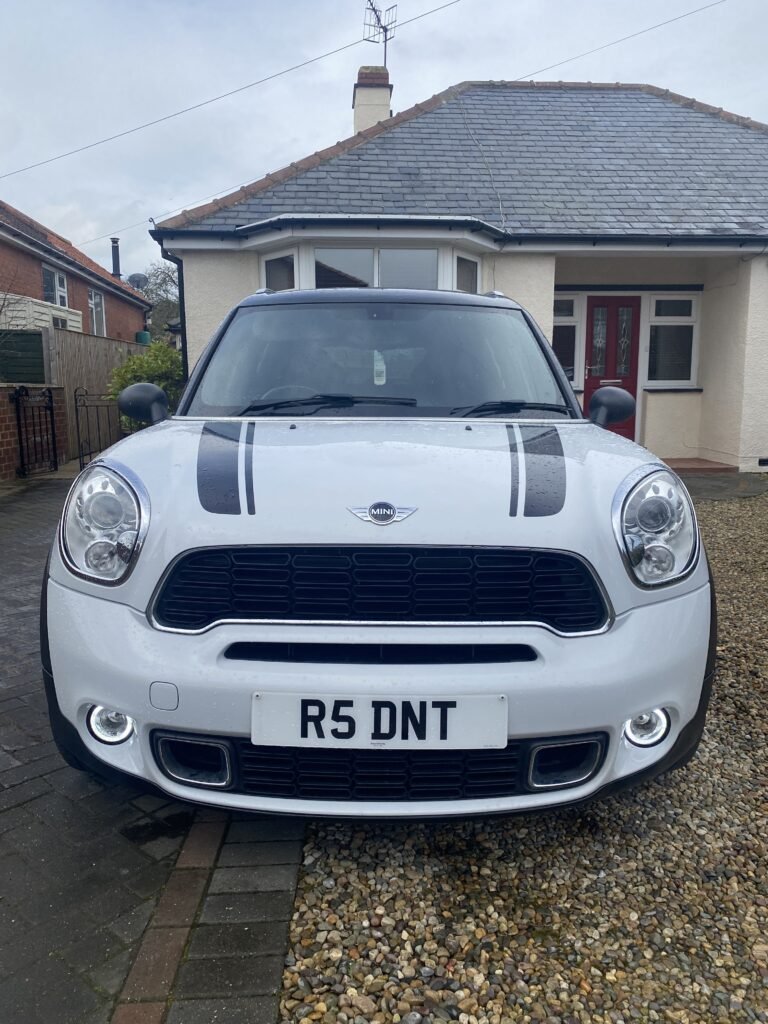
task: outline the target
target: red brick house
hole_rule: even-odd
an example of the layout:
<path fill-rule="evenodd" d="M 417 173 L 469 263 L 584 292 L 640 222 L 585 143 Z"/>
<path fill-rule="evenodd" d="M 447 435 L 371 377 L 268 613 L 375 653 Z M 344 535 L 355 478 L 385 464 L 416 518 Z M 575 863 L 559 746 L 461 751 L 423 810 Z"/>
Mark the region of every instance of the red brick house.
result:
<path fill-rule="evenodd" d="M 38 330 L 45 327 L 55 327 L 134 342 L 136 333 L 143 330 L 151 305 L 146 298 L 120 279 L 118 265 L 110 272 L 80 251 L 66 239 L 0 200 L 0 328 L 15 330 Z"/>

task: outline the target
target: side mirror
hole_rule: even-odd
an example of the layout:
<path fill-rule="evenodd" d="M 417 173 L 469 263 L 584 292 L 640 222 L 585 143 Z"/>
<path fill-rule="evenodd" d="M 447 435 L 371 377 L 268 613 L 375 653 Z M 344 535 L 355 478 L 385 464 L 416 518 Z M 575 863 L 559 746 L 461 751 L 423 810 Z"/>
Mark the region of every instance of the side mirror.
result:
<path fill-rule="evenodd" d="M 601 427 L 625 421 L 633 416 L 635 412 L 636 404 L 634 397 L 626 390 L 615 386 L 604 386 L 597 389 L 593 394 L 590 401 L 588 411 L 590 421 Z"/>
<path fill-rule="evenodd" d="M 148 382 L 132 384 L 121 391 L 118 397 L 118 407 L 121 414 L 137 421 L 153 424 L 158 423 L 168 418 L 168 399 L 166 393 L 157 385 Z"/>

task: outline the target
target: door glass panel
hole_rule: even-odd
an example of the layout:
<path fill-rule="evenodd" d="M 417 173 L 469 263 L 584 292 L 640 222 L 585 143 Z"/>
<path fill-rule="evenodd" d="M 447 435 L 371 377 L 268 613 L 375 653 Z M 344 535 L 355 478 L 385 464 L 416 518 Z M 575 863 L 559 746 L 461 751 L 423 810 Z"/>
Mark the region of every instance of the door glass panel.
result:
<path fill-rule="evenodd" d="M 373 249 L 317 248 L 315 252 L 316 288 L 359 287 L 373 287 Z"/>
<path fill-rule="evenodd" d="M 630 375 L 631 360 L 632 317 L 633 313 L 632 307 L 620 307 L 618 313 L 617 352 L 617 368 L 616 373 L 617 377 L 626 377 Z"/>
<path fill-rule="evenodd" d="M 555 325 L 553 329 L 553 336 L 552 347 L 570 382 L 574 380 L 575 344 L 576 325 Z"/>
<path fill-rule="evenodd" d="M 605 375 L 607 331 L 607 307 L 595 306 L 593 310 L 592 339 L 592 351 L 589 377 L 600 377 Z"/>

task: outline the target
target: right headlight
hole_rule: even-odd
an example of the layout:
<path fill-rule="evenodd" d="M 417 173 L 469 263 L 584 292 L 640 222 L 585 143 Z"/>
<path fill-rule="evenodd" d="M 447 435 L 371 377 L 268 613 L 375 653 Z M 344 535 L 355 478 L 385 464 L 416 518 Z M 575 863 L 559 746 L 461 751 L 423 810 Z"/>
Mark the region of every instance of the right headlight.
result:
<path fill-rule="evenodd" d="M 102 463 L 93 463 L 77 478 L 68 498 L 61 523 L 60 542 L 64 561 L 71 570 L 81 577 L 105 584 L 118 584 L 127 576 L 137 557 L 148 525 L 149 503 L 143 487 L 126 469 L 119 471 Z"/>
<path fill-rule="evenodd" d="M 614 527 L 617 541 L 626 564 L 638 583 L 644 586 L 654 586 L 672 582 L 686 575 L 695 562 L 699 544 L 698 528 L 691 500 L 682 482 L 669 469 L 649 472 L 635 484 L 631 476 L 618 491 L 614 504 Z"/>

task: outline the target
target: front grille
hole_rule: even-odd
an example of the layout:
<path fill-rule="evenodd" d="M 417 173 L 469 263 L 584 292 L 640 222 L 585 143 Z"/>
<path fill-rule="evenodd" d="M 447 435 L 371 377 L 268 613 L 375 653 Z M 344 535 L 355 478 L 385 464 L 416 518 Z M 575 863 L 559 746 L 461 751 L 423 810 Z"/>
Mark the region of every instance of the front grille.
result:
<path fill-rule="evenodd" d="M 240 547 L 204 549 L 187 553 L 176 562 L 165 581 L 153 610 L 157 624 L 174 629 L 198 630 L 220 620 L 341 621 L 388 622 L 540 622 L 566 634 L 597 630 L 606 622 L 607 611 L 597 584 L 589 568 L 573 555 L 542 550 L 477 547 L 384 547 L 317 546 L 313 547 Z"/>
<path fill-rule="evenodd" d="M 232 754 L 233 782 L 228 791 L 254 796 L 303 800 L 346 801 L 424 801 L 486 799 L 514 796 L 534 791 L 528 781 L 532 753 L 544 742 L 558 744 L 558 740 L 527 739 L 509 742 L 505 749 L 492 750 L 358 750 L 257 746 L 242 738 L 230 740 Z M 591 777 L 601 768 L 607 747 L 606 733 L 592 733 L 581 736 L 561 737 L 563 757 L 574 751 L 583 756 L 580 744 L 595 746 L 596 752 Z M 189 737 L 189 739 L 225 741 L 222 737 Z M 567 788 L 572 784 L 565 780 L 550 788 Z M 171 737 L 184 734 L 162 733 L 154 736 Z"/>
<path fill-rule="evenodd" d="M 436 664 L 501 664 L 536 661 L 536 653 L 529 645 L 517 644 L 408 644 L 248 642 L 235 642 L 226 649 L 225 657 L 230 660 L 320 664 L 380 664 L 393 665 Z"/>

